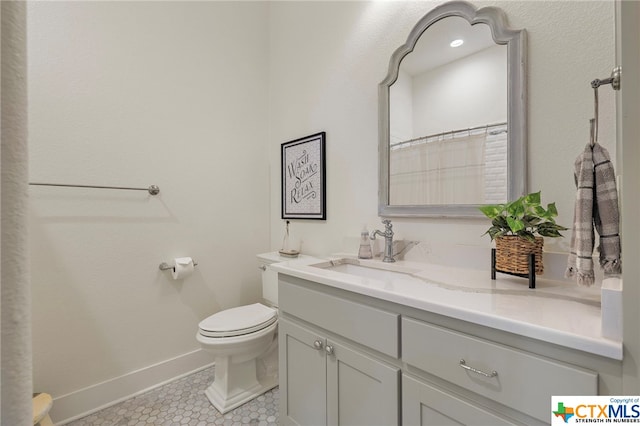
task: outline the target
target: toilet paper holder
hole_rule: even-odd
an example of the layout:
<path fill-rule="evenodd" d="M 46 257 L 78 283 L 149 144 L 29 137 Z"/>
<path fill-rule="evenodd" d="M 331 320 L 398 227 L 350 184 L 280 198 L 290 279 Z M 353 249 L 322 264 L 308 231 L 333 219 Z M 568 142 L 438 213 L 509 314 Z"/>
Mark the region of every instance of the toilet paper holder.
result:
<path fill-rule="evenodd" d="M 173 270 L 174 268 L 174 266 L 167 263 L 168 262 L 163 262 L 159 264 L 159 269 L 163 271 L 168 270 Z M 197 266 L 198 264 L 195 260 L 192 265 Z"/>

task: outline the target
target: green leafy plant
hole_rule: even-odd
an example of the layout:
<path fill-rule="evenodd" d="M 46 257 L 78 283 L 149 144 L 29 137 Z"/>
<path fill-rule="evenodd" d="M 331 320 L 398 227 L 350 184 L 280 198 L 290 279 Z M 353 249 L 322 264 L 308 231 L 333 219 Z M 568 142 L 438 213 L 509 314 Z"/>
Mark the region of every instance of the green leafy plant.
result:
<path fill-rule="evenodd" d="M 483 214 L 492 220 L 492 226 L 485 232 L 493 240 L 498 237 L 512 235 L 520 237 L 533 242 L 536 235 L 547 237 L 563 237 L 559 232 L 569 229 L 555 223 L 555 218 L 558 214 L 555 203 L 548 204 L 546 210 L 541 204 L 541 191 L 535 193 L 531 193 L 509 203 L 494 205 L 484 205 L 479 207 Z"/>

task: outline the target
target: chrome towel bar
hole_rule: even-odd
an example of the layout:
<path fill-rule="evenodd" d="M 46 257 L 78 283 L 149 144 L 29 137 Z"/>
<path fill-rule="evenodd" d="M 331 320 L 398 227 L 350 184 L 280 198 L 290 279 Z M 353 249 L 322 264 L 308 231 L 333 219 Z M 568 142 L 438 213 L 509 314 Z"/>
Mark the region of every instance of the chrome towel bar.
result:
<path fill-rule="evenodd" d="M 108 186 L 88 185 L 65 184 L 49 183 L 34 183 L 30 182 L 29 185 L 38 186 L 44 186 L 67 187 L 87 188 L 106 189 L 131 190 L 140 190 L 147 191 L 151 195 L 155 195 L 159 194 L 160 190 L 157 185 L 152 185 L 147 188 L 129 187 Z"/>

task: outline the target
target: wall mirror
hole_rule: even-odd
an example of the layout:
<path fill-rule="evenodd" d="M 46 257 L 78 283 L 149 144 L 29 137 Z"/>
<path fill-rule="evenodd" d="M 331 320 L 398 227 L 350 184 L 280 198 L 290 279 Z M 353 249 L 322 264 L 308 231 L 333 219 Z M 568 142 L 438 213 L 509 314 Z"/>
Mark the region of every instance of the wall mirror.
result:
<path fill-rule="evenodd" d="M 398 48 L 391 57 L 387 76 L 379 86 L 379 216 L 430 216 L 467 217 L 482 216 L 477 207 L 482 204 L 500 203 L 515 199 L 525 193 L 527 172 L 526 147 L 526 31 L 508 28 L 505 14 L 500 8 L 488 7 L 478 9 L 468 2 L 452 1 L 436 7 L 421 19 L 412 30 L 405 44 Z"/>

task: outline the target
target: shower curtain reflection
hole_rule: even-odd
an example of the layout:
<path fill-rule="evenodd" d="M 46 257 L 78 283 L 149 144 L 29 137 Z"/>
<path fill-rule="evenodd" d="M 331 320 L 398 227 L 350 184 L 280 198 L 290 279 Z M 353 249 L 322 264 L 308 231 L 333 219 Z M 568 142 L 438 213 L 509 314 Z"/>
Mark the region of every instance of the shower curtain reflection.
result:
<path fill-rule="evenodd" d="M 395 144 L 391 147 L 390 158 L 390 205 L 401 205 L 438 204 L 442 205 L 459 204 L 480 204 L 504 202 L 506 198 L 506 178 L 507 150 L 506 125 L 489 130 L 483 128 L 479 130 L 447 133 L 408 142 Z"/>

